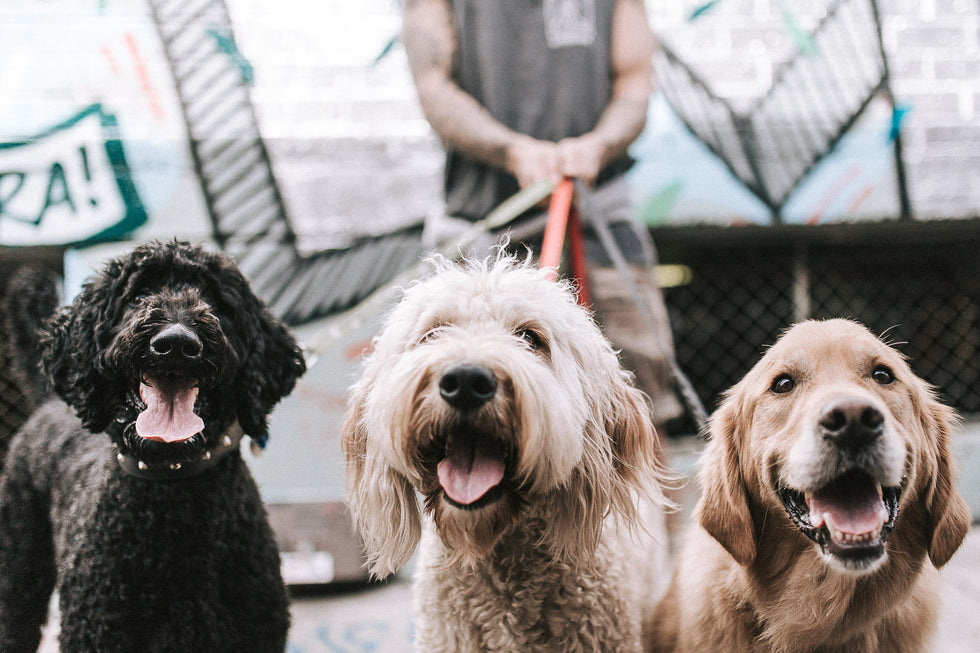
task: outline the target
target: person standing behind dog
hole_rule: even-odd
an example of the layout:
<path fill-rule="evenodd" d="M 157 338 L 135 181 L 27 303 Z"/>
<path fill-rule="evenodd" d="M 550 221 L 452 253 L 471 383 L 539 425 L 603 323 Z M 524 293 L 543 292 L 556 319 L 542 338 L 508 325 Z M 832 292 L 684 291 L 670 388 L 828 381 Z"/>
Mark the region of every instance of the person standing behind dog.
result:
<path fill-rule="evenodd" d="M 620 349 L 624 365 L 636 374 L 638 384 L 651 398 L 658 428 L 683 411 L 670 386 L 670 361 L 673 356 L 673 340 L 662 295 L 651 275 L 657 256 L 649 233 L 637 223 L 624 174 L 633 163 L 626 151 L 644 128 L 652 85 L 654 42 L 642 0 L 405 0 L 402 36 L 423 112 L 446 149 L 444 190 L 448 217 L 426 227 L 428 238 L 437 243 L 461 232 L 520 189 L 542 180 L 557 182 L 564 177 L 577 178 L 593 189 L 592 206 L 603 214 L 656 321 L 657 337 L 653 336 L 629 289 L 591 228 L 585 230 L 589 288 L 594 310 L 607 336 Z"/>

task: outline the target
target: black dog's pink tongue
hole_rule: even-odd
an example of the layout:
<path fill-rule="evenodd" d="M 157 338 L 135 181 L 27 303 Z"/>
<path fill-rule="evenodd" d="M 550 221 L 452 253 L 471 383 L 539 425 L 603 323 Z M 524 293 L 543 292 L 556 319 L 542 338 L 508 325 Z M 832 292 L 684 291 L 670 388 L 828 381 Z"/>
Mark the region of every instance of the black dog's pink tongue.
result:
<path fill-rule="evenodd" d="M 451 500 L 462 505 L 468 505 L 474 503 L 502 481 L 506 469 L 502 457 L 496 448 L 470 438 L 458 438 L 447 457 L 438 463 L 437 470 L 438 478 L 441 486 Z"/>
<path fill-rule="evenodd" d="M 146 405 L 146 409 L 139 414 L 136 421 L 136 433 L 144 438 L 169 443 L 187 440 L 204 429 L 204 422 L 193 410 L 198 393 L 197 383 L 169 384 L 149 379 L 140 384 L 140 395 Z"/>
<path fill-rule="evenodd" d="M 889 515 L 878 486 L 868 478 L 852 477 L 839 480 L 815 493 L 809 500 L 811 525 L 818 528 L 826 524 L 833 539 L 846 543 L 865 541 L 878 536 Z"/>

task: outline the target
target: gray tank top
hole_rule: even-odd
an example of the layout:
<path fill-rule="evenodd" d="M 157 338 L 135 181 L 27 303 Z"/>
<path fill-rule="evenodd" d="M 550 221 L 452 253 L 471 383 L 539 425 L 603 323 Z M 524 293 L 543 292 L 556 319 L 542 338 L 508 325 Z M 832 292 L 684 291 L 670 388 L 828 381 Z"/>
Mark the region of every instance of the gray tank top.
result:
<path fill-rule="evenodd" d="M 482 104 L 497 119 L 514 130 L 541 139 L 554 141 L 587 133 L 595 126 L 611 94 L 610 41 L 614 0 L 451 0 L 458 40 L 454 77 L 459 86 Z M 514 176 L 462 157 L 451 149 L 447 153 L 445 176 L 446 207 L 448 214 L 477 221 L 520 188 Z M 626 159 L 611 163 L 600 175 L 599 184 L 624 172 L 632 162 Z"/>

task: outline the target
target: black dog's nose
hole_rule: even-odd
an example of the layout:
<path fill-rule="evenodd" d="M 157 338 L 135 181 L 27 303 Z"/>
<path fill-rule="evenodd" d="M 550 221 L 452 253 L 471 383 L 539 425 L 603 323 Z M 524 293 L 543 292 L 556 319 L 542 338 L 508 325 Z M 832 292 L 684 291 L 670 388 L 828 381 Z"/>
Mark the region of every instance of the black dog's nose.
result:
<path fill-rule="evenodd" d="M 825 407 L 824 412 L 818 422 L 819 427 L 824 438 L 842 447 L 858 448 L 870 444 L 882 435 L 884 428 L 884 417 L 881 411 L 864 400 L 851 398 L 838 400 Z"/>
<path fill-rule="evenodd" d="M 189 328 L 181 324 L 172 324 L 154 336 L 150 342 L 150 352 L 158 357 L 171 358 L 195 359 L 200 357 L 203 352 L 203 345 L 199 337 Z"/>
<path fill-rule="evenodd" d="M 440 393 L 444 400 L 452 406 L 461 410 L 469 410 L 477 408 L 487 402 L 494 397 L 497 387 L 497 379 L 490 370 L 478 365 L 464 364 L 455 367 L 446 372 L 440 380 L 439 385 Z"/>

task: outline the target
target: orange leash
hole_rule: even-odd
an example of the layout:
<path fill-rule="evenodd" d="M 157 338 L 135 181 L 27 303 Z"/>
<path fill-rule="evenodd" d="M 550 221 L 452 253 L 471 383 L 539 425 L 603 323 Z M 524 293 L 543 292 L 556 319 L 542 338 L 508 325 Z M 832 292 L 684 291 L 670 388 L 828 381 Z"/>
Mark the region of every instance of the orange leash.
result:
<path fill-rule="evenodd" d="M 559 183 L 552 192 L 539 260 L 539 266 L 548 270 L 547 277 L 556 281 L 567 230 L 569 238 L 572 274 L 578 289 L 578 303 L 589 308 L 591 304 L 586 279 L 586 266 L 583 231 L 580 217 L 572 204 L 574 189 L 574 181 L 569 177 Z"/>
<path fill-rule="evenodd" d="M 540 268 L 548 268 L 548 277 L 552 280 L 557 279 L 557 272 L 560 262 L 571 205 L 574 186 L 572 179 L 565 179 L 556 186 L 552 192 L 539 261 Z"/>
<path fill-rule="evenodd" d="M 579 304 L 587 308 L 591 308 L 591 299 L 587 282 L 587 269 L 583 227 L 580 213 L 573 205 L 569 217 L 569 252 L 571 259 L 571 271 L 577 287 L 577 299 Z"/>

